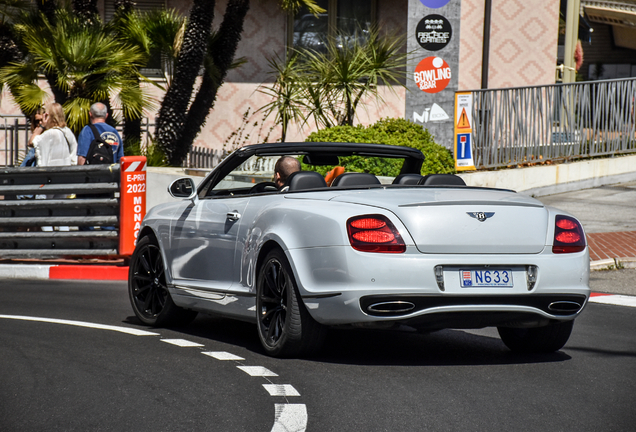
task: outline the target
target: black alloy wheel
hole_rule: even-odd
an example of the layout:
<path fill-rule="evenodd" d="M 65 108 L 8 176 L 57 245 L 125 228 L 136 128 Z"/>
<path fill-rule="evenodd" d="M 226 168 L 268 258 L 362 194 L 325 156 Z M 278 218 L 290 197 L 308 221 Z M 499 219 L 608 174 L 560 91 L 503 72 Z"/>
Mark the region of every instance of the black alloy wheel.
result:
<path fill-rule="evenodd" d="M 153 326 L 160 326 L 186 324 L 193 320 L 196 316 L 196 312 L 179 308 L 173 302 L 167 288 L 163 261 L 160 250 L 155 241 L 148 236 L 139 240 L 131 260 L 128 282 L 129 288 L 129 295 L 132 307 L 137 317 L 145 324 Z"/>
<path fill-rule="evenodd" d="M 256 301 L 258 333 L 261 343 L 268 354 L 277 357 L 289 357 L 310 354 L 316 351 L 324 341 L 325 330 L 321 325 L 314 321 L 300 300 L 295 280 L 288 262 L 283 252 L 279 248 L 269 252 L 260 269 L 257 281 L 257 297 Z"/>

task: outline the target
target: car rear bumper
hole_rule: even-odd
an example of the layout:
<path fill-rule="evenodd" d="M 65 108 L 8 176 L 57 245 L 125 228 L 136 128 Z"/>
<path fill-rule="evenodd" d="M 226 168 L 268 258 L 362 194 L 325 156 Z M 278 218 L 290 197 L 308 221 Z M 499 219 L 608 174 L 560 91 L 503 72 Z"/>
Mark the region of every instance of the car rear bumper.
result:
<path fill-rule="evenodd" d="M 313 318 L 322 324 L 331 325 L 382 322 L 390 321 L 420 325 L 433 328 L 473 328 L 494 325 L 542 325 L 548 320 L 572 320 L 583 310 L 589 296 L 589 256 L 587 250 L 574 254 L 555 255 L 551 253 L 507 255 L 427 255 L 409 249 L 405 254 L 378 254 L 358 252 L 346 247 L 293 249 L 287 252 L 304 302 Z M 513 287 L 464 287 L 460 285 L 459 270 L 485 267 L 514 269 L 515 282 Z M 525 270 L 530 264 L 538 268 L 537 282 L 529 290 Z M 435 276 L 435 266 L 442 266 L 444 284 L 441 288 Z"/>

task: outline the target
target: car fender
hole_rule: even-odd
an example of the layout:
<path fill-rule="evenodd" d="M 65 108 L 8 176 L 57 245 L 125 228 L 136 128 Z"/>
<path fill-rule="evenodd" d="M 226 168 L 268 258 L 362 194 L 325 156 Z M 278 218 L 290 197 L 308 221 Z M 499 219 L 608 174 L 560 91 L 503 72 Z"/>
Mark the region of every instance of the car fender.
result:
<path fill-rule="evenodd" d="M 157 241 L 160 248 L 166 275 L 166 284 L 171 285 L 173 280 L 169 265 L 169 259 L 168 255 L 172 245 L 171 236 L 173 225 L 173 219 L 177 212 L 182 212 L 184 208 L 191 204 L 192 200 L 187 199 L 159 205 L 152 208 L 147 212 L 142 222 L 140 232 L 138 239 L 139 239 L 151 232 Z"/>
<path fill-rule="evenodd" d="M 402 234 L 407 244 L 413 244 L 408 232 L 396 215 L 385 209 L 367 205 L 320 200 L 299 199 L 287 199 L 281 202 L 260 208 L 254 215 L 248 215 L 249 222 L 245 220 L 245 235 L 241 237 L 244 244 L 241 260 L 241 278 L 250 289 L 254 292 L 258 268 L 258 261 L 267 253 L 272 242 L 276 243 L 285 253 L 289 261 L 298 285 L 302 291 L 302 276 L 292 259 L 290 251 L 296 249 L 340 247 L 350 247 L 345 222 L 351 217 L 366 214 L 382 214 L 388 217 Z"/>

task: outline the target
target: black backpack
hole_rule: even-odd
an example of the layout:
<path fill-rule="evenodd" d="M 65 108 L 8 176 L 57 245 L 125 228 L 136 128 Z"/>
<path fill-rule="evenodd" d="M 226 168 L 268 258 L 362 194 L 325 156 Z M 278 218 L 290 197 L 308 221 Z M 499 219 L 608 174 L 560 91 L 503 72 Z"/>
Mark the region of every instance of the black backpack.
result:
<path fill-rule="evenodd" d="M 114 164 L 114 157 L 111 145 L 102 139 L 97 129 L 93 124 L 89 124 L 94 136 L 94 140 L 90 144 L 88 152 L 86 156 L 86 164 Z"/>

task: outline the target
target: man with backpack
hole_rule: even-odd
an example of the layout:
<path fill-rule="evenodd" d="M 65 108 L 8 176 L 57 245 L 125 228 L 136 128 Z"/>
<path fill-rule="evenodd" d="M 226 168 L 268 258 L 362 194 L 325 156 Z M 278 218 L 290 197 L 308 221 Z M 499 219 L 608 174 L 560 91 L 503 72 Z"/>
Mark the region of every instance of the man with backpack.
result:
<path fill-rule="evenodd" d="M 108 117 L 107 108 L 103 103 L 98 102 L 91 105 L 89 113 L 90 119 L 89 125 L 85 126 L 80 133 L 78 139 L 78 165 L 91 164 L 108 164 L 119 163 L 120 158 L 124 156 L 122 139 L 116 129 L 106 123 L 107 115 Z"/>
<path fill-rule="evenodd" d="M 92 104 L 89 111 L 90 123 L 82 129 L 78 137 L 77 160 L 77 165 L 110 164 L 119 163 L 124 154 L 123 149 L 123 143 L 121 137 L 115 128 L 107 124 L 106 121 L 108 114 L 106 105 L 99 102 Z M 97 194 L 84 194 L 80 198 L 113 198 L 113 193 L 99 193 Z M 91 231 L 95 229 L 94 227 L 88 227 L 80 226 L 79 231 Z M 117 228 L 110 226 L 102 226 L 101 230 L 113 231 Z"/>

